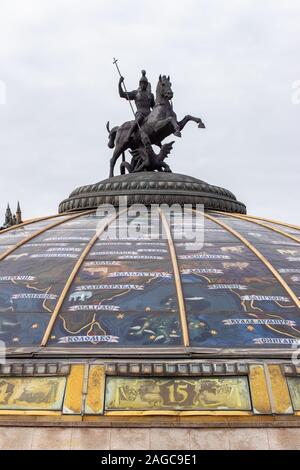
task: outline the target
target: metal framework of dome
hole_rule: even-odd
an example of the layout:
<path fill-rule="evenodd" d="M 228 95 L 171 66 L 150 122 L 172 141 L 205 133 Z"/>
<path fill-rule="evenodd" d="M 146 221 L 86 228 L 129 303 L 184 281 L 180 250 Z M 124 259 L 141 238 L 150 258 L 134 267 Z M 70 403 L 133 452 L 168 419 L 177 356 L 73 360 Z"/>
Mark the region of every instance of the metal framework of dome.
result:
<path fill-rule="evenodd" d="M 102 219 L 95 210 L 36 220 L 0 233 L 1 335 L 10 351 L 29 355 L 60 354 L 69 356 L 76 353 L 109 355 L 120 354 L 182 355 L 212 353 L 219 356 L 259 354 L 270 355 L 290 354 L 291 344 L 298 339 L 300 329 L 299 272 L 300 228 L 240 215 L 209 211 L 205 212 L 204 247 L 200 244 L 198 249 L 189 241 L 173 236 L 176 229 L 170 222 L 163 225 L 168 236 L 154 241 L 143 234 L 140 238 L 110 239 L 98 229 Z M 168 221 L 165 213 L 160 211 L 161 221 Z"/>

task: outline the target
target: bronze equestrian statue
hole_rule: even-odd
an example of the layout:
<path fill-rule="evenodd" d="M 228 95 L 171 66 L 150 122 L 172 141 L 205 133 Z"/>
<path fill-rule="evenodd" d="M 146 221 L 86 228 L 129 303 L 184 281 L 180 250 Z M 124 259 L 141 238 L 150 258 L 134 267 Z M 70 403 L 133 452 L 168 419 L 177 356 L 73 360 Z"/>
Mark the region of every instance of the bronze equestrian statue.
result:
<path fill-rule="evenodd" d="M 114 148 L 114 152 L 110 162 L 110 177 L 114 177 L 114 169 L 116 162 L 122 154 L 124 159 L 125 151 L 129 149 L 133 151 L 150 144 L 162 147 L 162 141 L 172 134 L 181 137 L 181 131 L 189 121 L 197 122 L 199 128 L 205 128 L 205 126 L 200 118 L 187 115 L 180 121 L 177 120 L 177 116 L 173 109 L 171 101 L 173 97 L 173 92 L 171 86 L 170 77 L 160 75 L 156 90 L 156 97 L 154 103 L 149 92 L 148 79 L 146 86 L 146 81 L 141 80 L 139 90 L 128 93 L 120 92 L 122 88 L 123 77 L 120 78 L 119 87 L 120 96 L 136 102 L 137 110 L 136 119 L 125 123 L 110 130 L 108 122 L 107 129 L 109 133 L 109 147 Z M 142 77 L 147 78 L 143 72 Z M 147 170 L 144 167 L 142 171 Z M 147 92 L 147 99 L 145 94 Z"/>

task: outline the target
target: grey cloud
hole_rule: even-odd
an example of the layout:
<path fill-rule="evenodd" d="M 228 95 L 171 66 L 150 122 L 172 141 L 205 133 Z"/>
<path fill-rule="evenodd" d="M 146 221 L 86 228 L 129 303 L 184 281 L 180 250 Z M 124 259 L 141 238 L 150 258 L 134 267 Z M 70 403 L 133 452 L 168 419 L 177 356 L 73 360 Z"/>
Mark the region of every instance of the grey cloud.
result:
<path fill-rule="evenodd" d="M 300 105 L 291 104 L 291 82 L 300 79 L 299 53 L 300 45 L 299 21 L 300 1 L 215 1 L 186 0 L 179 5 L 170 0 L 109 2 L 102 0 L 2 0 L 0 8 L 0 79 L 7 83 L 8 103 L 0 106 L 0 151 L 1 159 L 0 218 L 8 200 L 13 204 L 20 198 L 26 218 L 57 212 L 58 203 L 76 186 L 107 178 L 110 152 L 107 146 L 106 119 L 115 125 L 130 118 L 130 110 L 127 103 L 118 97 L 116 72 L 112 64 L 112 56 L 118 56 L 129 88 L 137 86 L 141 68 L 146 68 L 154 88 L 160 73 L 171 74 L 175 94 L 174 105 L 179 118 L 187 113 L 199 114 L 207 124 L 207 130 L 200 130 L 191 124 L 184 132 L 182 140 L 177 140 L 170 162 L 174 171 L 195 175 L 213 184 L 219 184 L 235 192 L 238 198 L 247 203 L 249 213 L 285 220 L 300 225 L 298 202 L 300 197 L 299 176 L 299 125 Z"/>

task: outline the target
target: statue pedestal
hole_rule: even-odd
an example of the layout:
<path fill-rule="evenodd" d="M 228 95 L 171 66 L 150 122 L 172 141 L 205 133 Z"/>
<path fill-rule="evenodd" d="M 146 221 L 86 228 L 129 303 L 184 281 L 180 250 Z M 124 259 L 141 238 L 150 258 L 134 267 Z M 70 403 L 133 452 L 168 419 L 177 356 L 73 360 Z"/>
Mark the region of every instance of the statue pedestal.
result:
<path fill-rule="evenodd" d="M 203 204 L 206 210 L 218 210 L 226 212 L 246 214 L 246 206 L 237 200 L 234 194 L 223 188 L 211 185 L 203 181 L 193 177 L 174 173 L 156 172 L 142 172 L 117 176 L 107 179 L 95 184 L 80 187 L 74 190 L 67 199 L 61 202 L 59 209 L 60 213 L 87 209 L 95 209 L 101 204 L 105 204 L 119 205 L 119 196 L 127 196 L 128 205 L 137 204 L 143 204 L 147 206 L 154 204 L 190 204 L 194 205 L 199 204 Z"/>

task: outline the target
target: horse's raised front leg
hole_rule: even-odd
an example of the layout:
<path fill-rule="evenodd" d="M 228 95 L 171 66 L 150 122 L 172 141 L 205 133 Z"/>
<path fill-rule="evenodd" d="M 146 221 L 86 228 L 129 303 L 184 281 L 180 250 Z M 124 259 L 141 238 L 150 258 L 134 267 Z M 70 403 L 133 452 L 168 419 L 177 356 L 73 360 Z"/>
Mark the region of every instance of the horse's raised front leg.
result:
<path fill-rule="evenodd" d="M 179 124 L 177 120 L 177 116 L 175 112 L 174 111 L 170 117 L 170 121 L 172 126 L 174 130 L 174 135 L 178 137 L 181 137 L 181 134 L 180 129 L 181 131 Z"/>
<path fill-rule="evenodd" d="M 155 133 L 159 133 L 161 130 L 170 125 L 172 129 L 173 128 L 175 137 L 176 136 L 181 137 L 180 128 L 176 118 L 176 115 L 172 116 L 170 116 L 166 118 L 158 120 L 158 121 L 154 123 L 153 129 Z M 170 133 L 172 132 L 171 130 Z"/>
<path fill-rule="evenodd" d="M 182 130 L 188 122 L 192 121 L 197 123 L 199 128 L 205 128 L 205 126 L 201 119 L 190 115 L 186 115 L 181 121 L 178 122 L 180 130 Z"/>

